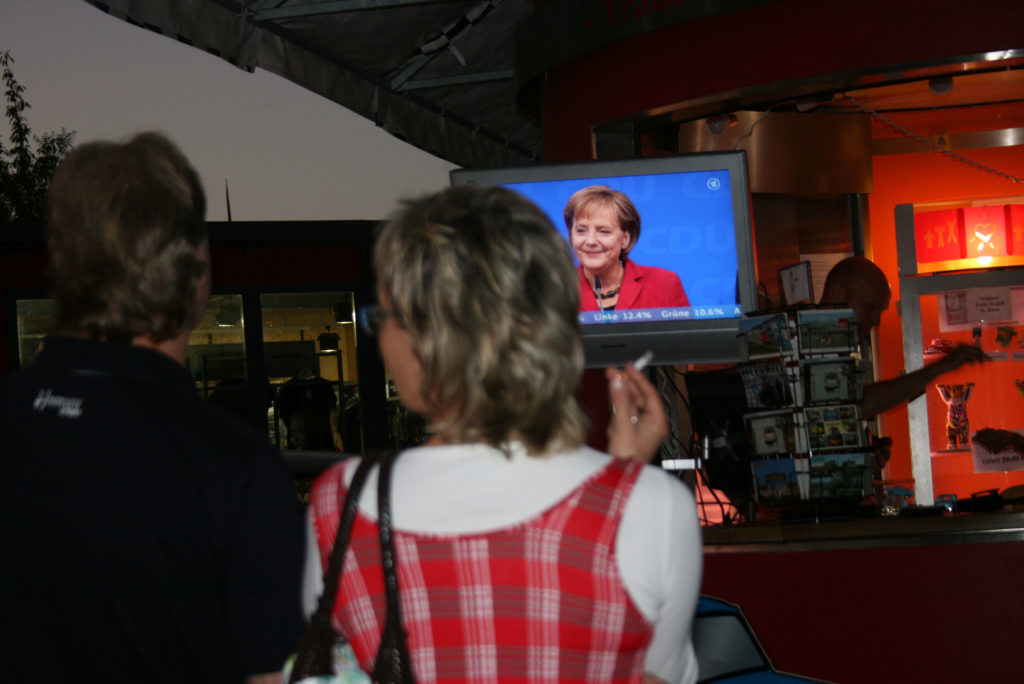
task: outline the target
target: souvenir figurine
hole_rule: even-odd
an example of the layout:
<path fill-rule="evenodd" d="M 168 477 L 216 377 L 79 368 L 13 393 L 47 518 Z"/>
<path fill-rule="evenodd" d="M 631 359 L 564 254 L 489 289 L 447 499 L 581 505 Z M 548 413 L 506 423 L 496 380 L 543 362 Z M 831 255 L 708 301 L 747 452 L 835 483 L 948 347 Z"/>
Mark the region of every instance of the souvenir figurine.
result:
<path fill-rule="evenodd" d="M 968 449 L 969 425 L 966 407 L 974 382 L 964 384 L 936 384 L 941 397 L 947 406 L 946 426 L 947 444 L 947 450 Z"/>
<path fill-rule="evenodd" d="M 1012 341 L 1012 338 L 1018 334 L 1015 328 L 1011 326 L 999 326 L 997 329 L 996 342 L 1004 348 L 1009 348 Z"/>

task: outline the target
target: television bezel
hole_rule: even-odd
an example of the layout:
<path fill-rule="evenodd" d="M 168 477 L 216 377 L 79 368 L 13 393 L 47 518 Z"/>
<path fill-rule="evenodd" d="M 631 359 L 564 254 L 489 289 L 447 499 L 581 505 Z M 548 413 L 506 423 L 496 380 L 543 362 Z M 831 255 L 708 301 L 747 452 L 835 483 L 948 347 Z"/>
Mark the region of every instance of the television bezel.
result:
<path fill-rule="evenodd" d="M 724 170 L 729 174 L 736 250 L 738 303 L 744 315 L 758 310 L 758 280 L 754 256 L 754 238 L 746 157 L 744 150 L 736 150 L 614 160 L 594 160 L 487 169 L 454 168 L 450 173 L 451 185 L 472 184 L 506 186 L 510 184 L 658 174 L 688 173 Z M 602 323 L 581 325 L 587 367 L 622 365 L 649 350 L 654 353 L 653 365 L 671 365 L 733 363 L 746 360 L 739 338 L 739 317 L 688 319 L 666 321 Z"/>

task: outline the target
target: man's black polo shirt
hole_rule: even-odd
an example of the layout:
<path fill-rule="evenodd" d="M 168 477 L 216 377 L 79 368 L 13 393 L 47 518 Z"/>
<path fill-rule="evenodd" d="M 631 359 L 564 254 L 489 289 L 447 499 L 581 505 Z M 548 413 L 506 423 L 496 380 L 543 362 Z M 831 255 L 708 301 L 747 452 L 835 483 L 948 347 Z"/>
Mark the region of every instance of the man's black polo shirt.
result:
<path fill-rule="evenodd" d="M 256 430 L 212 404 L 200 400 L 186 370 L 163 353 L 130 345 L 50 338 L 34 364 L 0 382 L 0 510 L 4 561 L 0 561 L 0 609 L 3 613 L 3 678 L 12 681 L 238 681 L 248 674 L 277 670 L 294 647 L 302 625 L 299 602 L 304 539 L 303 514 L 282 458 Z"/>

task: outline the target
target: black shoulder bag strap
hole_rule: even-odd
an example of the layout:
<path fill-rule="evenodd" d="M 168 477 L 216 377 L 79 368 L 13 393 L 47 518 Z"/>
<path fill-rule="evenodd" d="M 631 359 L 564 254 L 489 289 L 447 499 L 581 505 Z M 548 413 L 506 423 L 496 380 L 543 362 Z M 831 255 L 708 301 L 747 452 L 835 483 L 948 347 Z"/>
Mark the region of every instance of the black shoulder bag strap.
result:
<path fill-rule="evenodd" d="M 390 482 L 391 466 L 398 453 L 389 452 L 382 454 L 378 479 L 378 524 L 386 593 L 387 617 L 374 667 L 373 680 L 382 684 L 413 684 L 415 679 L 412 673 L 411 660 L 408 650 L 406 633 L 402 624 L 397 571 L 393 540 L 390 501 Z"/>
<path fill-rule="evenodd" d="M 349 545 L 351 529 L 358 506 L 359 496 L 370 468 L 377 462 L 371 458 L 363 458 L 354 474 L 345 498 L 333 546 L 324 578 L 324 587 L 316 609 L 299 643 L 289 681 L 293 683 L 312 676 L 333 674 L 333 658 L 332 649 L 337 637 L 330 622 L 345 556 Z"/>

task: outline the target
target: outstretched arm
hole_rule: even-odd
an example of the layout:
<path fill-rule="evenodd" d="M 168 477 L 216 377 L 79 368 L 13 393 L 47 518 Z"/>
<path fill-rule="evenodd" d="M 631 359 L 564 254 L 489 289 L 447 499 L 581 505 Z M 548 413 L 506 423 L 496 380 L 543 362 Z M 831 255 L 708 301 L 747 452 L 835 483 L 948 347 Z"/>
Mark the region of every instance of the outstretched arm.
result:
<path fill-rule="evenodd" d="M 989 359 L 978 346 L 960 344 L 951 352 L 942 358 L 915 371 L 887 380 L 879 381 L 865 386 L 862 407 L 862 416 L 867 419 L 915 398 L 924 392 L 928 386 L 944 374 L 954 370 L 967 363 L 979 363 Z"/>

